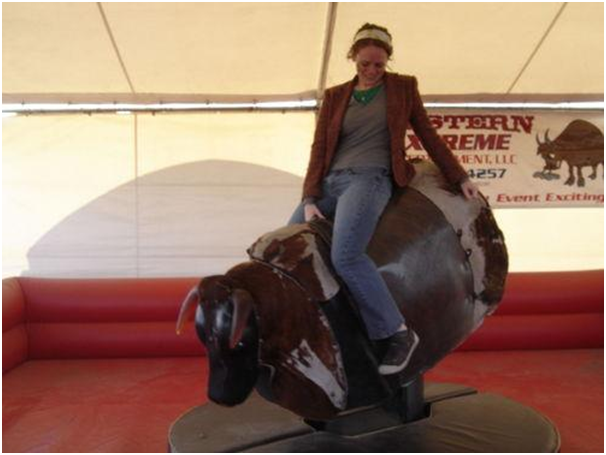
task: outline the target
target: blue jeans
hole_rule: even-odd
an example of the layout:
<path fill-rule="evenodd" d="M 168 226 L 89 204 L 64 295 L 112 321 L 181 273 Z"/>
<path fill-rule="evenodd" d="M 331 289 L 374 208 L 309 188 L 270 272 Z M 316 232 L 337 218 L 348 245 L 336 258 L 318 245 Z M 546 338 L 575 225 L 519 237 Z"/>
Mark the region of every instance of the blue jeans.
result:
<path fill-rule="evenodd" d="M 345 283 L 356 301 L 370 338 L 375 340 L 389 337 L 398 331 L 404 320 L 397 306 L 375 264 L 365 252 L 377 225 L 378 221 L 392 194 L 392 183 L 390 174 L 384 169 L 373 167 L 368 168 L 344 169 L 330 172 L 324 179 L 322 185 L 323 196 L 315 203 L 323 215 L 334 222 L 331 255 L 334 268 Z M 291 217 L 289 224 L 304 223 L 304 204 L 300 203 Z"/>

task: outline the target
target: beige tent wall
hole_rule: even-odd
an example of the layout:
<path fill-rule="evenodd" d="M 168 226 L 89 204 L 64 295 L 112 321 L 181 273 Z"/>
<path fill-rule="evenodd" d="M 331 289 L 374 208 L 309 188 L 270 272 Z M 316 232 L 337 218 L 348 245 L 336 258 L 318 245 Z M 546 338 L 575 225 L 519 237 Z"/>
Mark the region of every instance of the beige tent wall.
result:
<path fill-rule="evenodd" d="M 3 275 L 72 276 L 174 276 L 216 273 L 244 259 L 246 249 L 260 234 L 286 223 L 301 194 L 301 176 L 307 166 L 307 156 L 315 119 L 311 112 L 285 114 L 212 113 L 173 115 L 57 115 L 3 118 Z"/>
<path fill-rule="evenodd" d="M 29 270 L 27 257 L 40 239 L 64 219 L 91 201 L 132 179 L 134 172 L 132 120 L 114 115 L 110 116 L 68 116 L 18 117 L 3 119 L 3 143 L 2 152 L 3 276 L 20 274 Z M 71 241 L 71 234 L 66 231 L 52 253 L 41 252 L 40 261 L 47 261 L 52 258 L 64 261 L 63 270 L 95 266 L 87 264 L 82 244 L 75 244 L 69 251 L 62 248 L 63 244 Z M 111 231 L 116 228 L 115 223 L 101 212 L 90 219 L 88 228 L 106 231 L 108 237 L 117 238 Z M 95 244 L 87 243 L 86 252 L 94 255 L 103 254 L 107 247 L 102 240 Z M 118 241 L 111 247 L 122 248 L 128 247 L 127 236 L 130 227 L 125 223 Z M 131 209 L 129 204 L 124 204 L 119 218 L 124 220 Z"/>
<path fill-rule="evenodd" d="M 315 119 L 313 113 L 212 113 L 172 115 L 56 115 L 3 118 L 3 276 L 20 275 L 81 277 L 88 276 L 199 276 L 223 272 L 246 257 L 245 249 L 260 235 L 285 223 L 299 200 L 302 181 L 306 168 Z M 495 211 L 511 252 L 511 271 L 558 270 L 603 268 L 603 209 L 503 209 Z"/>

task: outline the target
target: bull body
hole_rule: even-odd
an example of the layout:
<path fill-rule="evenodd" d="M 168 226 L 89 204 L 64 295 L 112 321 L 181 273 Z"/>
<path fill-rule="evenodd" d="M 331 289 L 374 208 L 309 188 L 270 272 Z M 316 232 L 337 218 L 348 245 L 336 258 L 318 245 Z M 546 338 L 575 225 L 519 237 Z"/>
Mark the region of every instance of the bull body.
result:
<path fill-rule="evenodd" d="M 593 168 L 589 178 L 593 179 L 597 178 L 597 167 L 601 164 L 603 169 L 604 161 L 603 150 L 604 146 L 603 133 L 594 125 L 583 120 L 575 120 L 569 124 L 554 141 L 549 138 L 547 129 L 542 143 L 536 135 L 537 146 L 537 154 L 543 158 L 545 162 L 541 177 L 548 178 L 554 176 L 553 171 L 561 167 L 562 162 L 567 162 L 569 175 L 565 185 L 574 185 L 576 180 L 577 186 L 582 187 L 586 185 L 582 170 L 586 166 Z M 577 176 L 574 173 L 575 167 Z"/>
<path fill-rule="evenodd" d="M 409 188 L 396 190 L 381 219 L 367 251 L 378 267 L 407 322 L 420 335 L 421 341 L 406 369 L 394 378 L 382 377 L 377 373 L 377 364 L 386 349 L 385 343 L 369 341 L 356 313 L 356 307 L 344 285 L 322 263 L 321 257 L 329 257 L 330 246 L 310 236 L 304 225 L 284 228 L 262 237 L 252 248 L 253 260 L 235 266 L 224 275 L 204 278 L 183 303 L 180 322 L 197 307 L 196 323 L 199 337 L 207 347 L 210 363 L 209 397 L 217 403 L 231 405 L 242 402 L 255 387 L 266 398 L 304 417 L 315 419 L 329 419 L 344 410 L 376 403 L 392 395 L 397 388 L 416 379 L 465 340 L 496 307 L 502 296 L 507 268 L 507 254 L 502 236 L 485 201 L 468 201 L 448 188 L 433 165 L 426 162 L 417 164 L 417 176 Z"/>

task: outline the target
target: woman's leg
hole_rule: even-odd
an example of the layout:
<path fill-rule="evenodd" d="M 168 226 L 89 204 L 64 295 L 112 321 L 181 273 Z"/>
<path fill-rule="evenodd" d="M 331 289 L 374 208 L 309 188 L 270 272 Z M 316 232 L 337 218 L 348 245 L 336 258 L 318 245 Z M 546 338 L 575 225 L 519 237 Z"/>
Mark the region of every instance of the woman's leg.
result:
<path fill-rule="evenodd" d="M 304 215 L 304 203 L 300 203 L 296 208 L 292 215 L 287 224 L 289 225 L 296 224 L 301 224 L 305 222 Z"/>
<path fill-rule="evenodd" d="M 357 303 L 369 335 L 370 339 L 383 339 L 394 335 L 404 325 L 404 319 L 376 266 L 365 252 L 375 230 L 379 219 L 391 196 L 392 184 L 390 177 L 375 170 L 372 172 L 343 175 L 341 179 L 343 190 L 339 196 L 336 210 L 333 234 L 332 257 L 333 264 L 340 277 L 344 280 Z"/>

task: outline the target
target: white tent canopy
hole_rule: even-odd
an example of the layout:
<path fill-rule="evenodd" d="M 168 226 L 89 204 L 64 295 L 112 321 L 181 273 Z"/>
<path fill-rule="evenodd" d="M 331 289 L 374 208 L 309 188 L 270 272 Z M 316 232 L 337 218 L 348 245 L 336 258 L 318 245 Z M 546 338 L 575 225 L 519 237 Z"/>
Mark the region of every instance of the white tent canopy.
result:
<path fill-rule="evenodd" d="M 352 78 L 352 65 L 345 57 L 355 30 L 365 21 L 386 25 L 394 37 L 393 71 L 419 76 L 425 95 L 509 94 L 594 95 L 594 100 L 603 94 L 603 3 L 236 3 L 3 3 L 3 103 L 42 100 L 81 101 L 87 99 L 111 101 L 132 99 L 147 93 L 147 100 L 192 99 L 258 99 L 314 97 L 321 88 Z"/>

